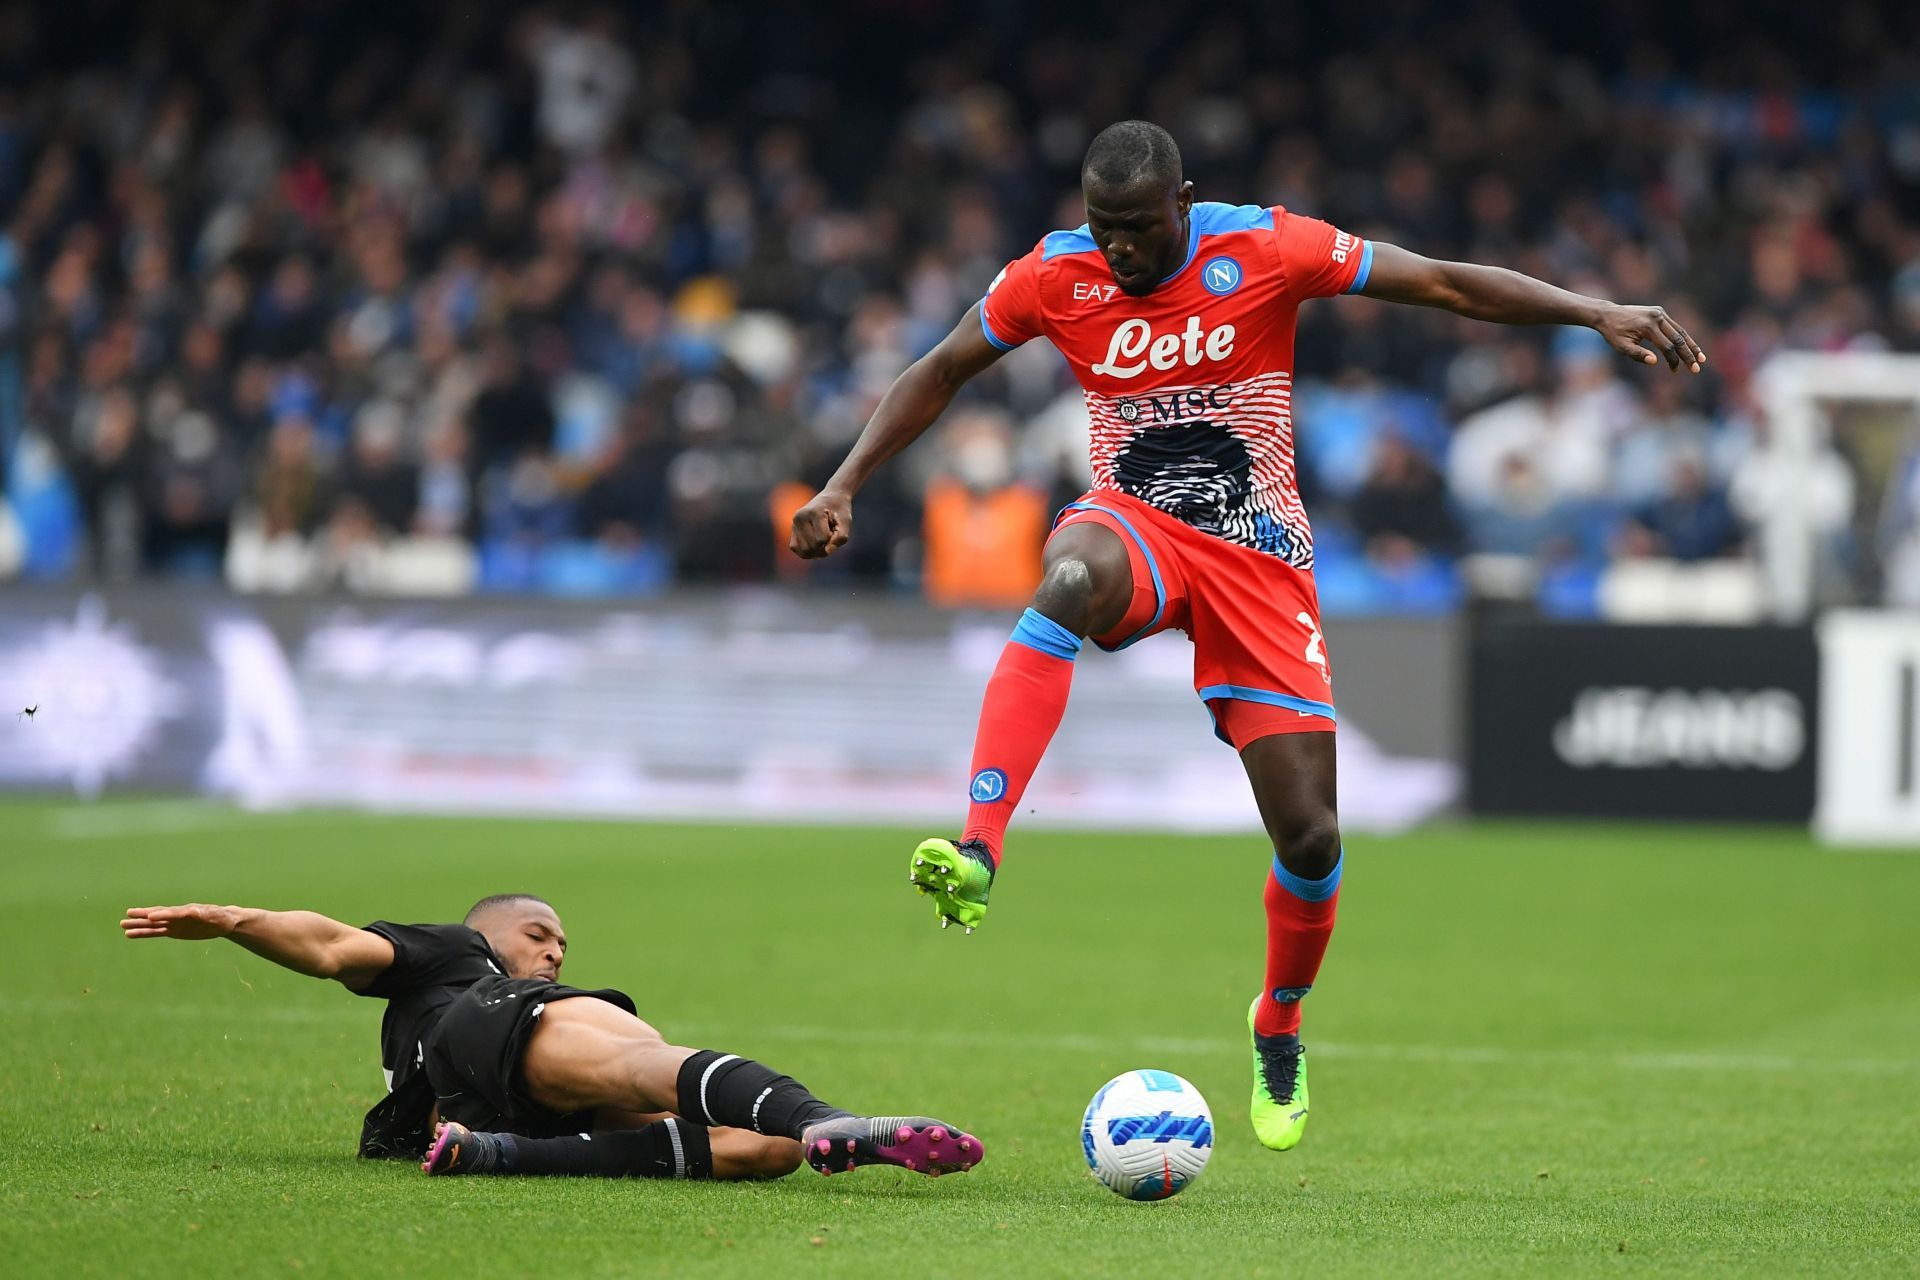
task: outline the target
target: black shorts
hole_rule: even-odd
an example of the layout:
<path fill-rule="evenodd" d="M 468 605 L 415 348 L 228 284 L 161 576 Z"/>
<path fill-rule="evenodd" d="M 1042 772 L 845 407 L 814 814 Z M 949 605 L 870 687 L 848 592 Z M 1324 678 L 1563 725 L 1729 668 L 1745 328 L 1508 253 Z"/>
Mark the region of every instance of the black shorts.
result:
<path fill-rule="evenodd" d="M 594 1117 L 591 1111 L 563 1114 L 538 1105 L 525 1091 L 522 1068 L 524 1049 L 546 1004 L 582 997 L 601 999 L 636 1014 L 632 1000 L 617 989 L 583 990 L 540 979 L 488 977 L 474 984 L 449 1007 L 424 1046 L 424 1066 L 437 1096 L 440 1118 L 482 1130 L 545 1137 L 592 1130 Z"/>

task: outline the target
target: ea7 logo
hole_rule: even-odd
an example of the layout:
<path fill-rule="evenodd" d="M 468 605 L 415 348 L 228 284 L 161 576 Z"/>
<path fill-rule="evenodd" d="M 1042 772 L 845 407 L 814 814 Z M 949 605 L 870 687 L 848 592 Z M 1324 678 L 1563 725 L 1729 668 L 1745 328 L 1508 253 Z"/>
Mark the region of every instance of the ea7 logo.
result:
<path fill-rule="evenodd" d="M 1118 285 L 1079 281 L 1073 284 L 1073 296 L 1076 301 L 1108 302 L 1118 290 Z"/>
<path fill-rule="evenodd" d="M 1210 1147 L 1212 1139 L 1212 1126 L 1209 1118 L 1204 1116 L 1174 1116 L 1171 1112 L 1163 1111 L 1155 1116 L 1133 1116 L 1113 1118 L 1109 1122 L 1109 1138 L 1116 1146 L 1139 1140 L 1162 1143 L 1180 1140 L 1189 1142 L 1195 1147 Z"/>

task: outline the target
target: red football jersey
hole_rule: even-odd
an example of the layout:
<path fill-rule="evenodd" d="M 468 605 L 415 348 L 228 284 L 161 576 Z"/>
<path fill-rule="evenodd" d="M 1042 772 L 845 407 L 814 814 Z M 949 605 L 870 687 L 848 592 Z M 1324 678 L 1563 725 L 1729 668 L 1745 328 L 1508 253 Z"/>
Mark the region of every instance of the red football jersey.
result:
<path fill-rule="evenodd" d="M 1091 456 L 1094 487 L 1127 493 L 1203 531 L 1280 557 L 1302 570 L 1313 566 L 1311 531 L 1297 489 L 1290 405 L 1296 310 L 1303 300 L 1363 289 L 1371 266 L 1372 244 L 1318 220 L 1270 207 L 1199 203 L 1191 208 L 1188 248 L 1182 266 L 1142 299 L 1121 292 L 1086 226 L 1051 233 L 997 276 L 980 305 L 987 340 L 1005 350 L 1044 334 L 1063 353 L 1083 387 L 1091 416 Z"/>

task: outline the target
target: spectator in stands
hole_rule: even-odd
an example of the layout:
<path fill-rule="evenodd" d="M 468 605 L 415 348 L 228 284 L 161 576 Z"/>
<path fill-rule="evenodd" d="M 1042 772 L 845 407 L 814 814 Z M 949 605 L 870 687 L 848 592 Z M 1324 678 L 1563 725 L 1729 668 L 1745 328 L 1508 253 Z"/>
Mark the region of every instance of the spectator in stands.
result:
<path fill-rule="evenodd" d="M 1471 549 L 1489 554 L 1558 559 L 1574 553 L 1578 547 L 1577 514 L 1569 501 L 1541 476 L 1527 452 L 1514 450 L 1501 458 L 1499 481 L 1489 494 L 1464 508 Z"/>
<path fill-rule="evenodd" d="M 339 480 L 335 508 L 336 515 L 347 505 L 357 509 L 356 519 L 364 519 L 378 535 L 388 539 L 411 528 L 420 494 L 418 470 L 404 460 L 402 453 L 406 430 L 402 408 L 394 402 L 381 400 L 364 405 L 355 419 L 350 457 Z"/>
<path fill-rule="evenodd" d="M 477 508 L 468 457 L 466 425 L 457 418 L 449 418 L 428 429 L 424 442 L 413 530 L 419 536 L 431 538 L 469 538 L 473 533 Z"/>
<path fill-rule="evenodd" d="M 126 387 L 113 386 L 91 401 L 91 411 L 75 418 L 69 463 L 85 517 L 93 573 L 100 579 L 115 582 L 130 579 L 140 572 L 145 518 L 147 459 L 140 427 L 138 401 Z"/>
<path fill-rule="evenodd" d="M 671 521 L 667 499 L 667 474 L 673 458 L 672 447 L 662 438 L 650 407 L 641 403 L 628 406 L 619 434 L 601 463 L 601 469 L 583 492 L 575 514 L 577 534 L 624 552 L 663 538 Z"/>
<path fill-rule="evenodd" d="M 482 357 L 482 386 L 469 414 L 475 464 L 483 473 L 514 466 L 527 454 L 543 454 L 552 448 L 554 437 L 554 411 L 545 383 L 533 373 L 511 338 L 502 332 L 488 338 Z"/>
<path fill-rule="evenodd" d="M 266 455 L 253 489 L 262 536 L 270 541 L 289 536 L 302 539 L 313 533 L 330 505 L 330 481 L 318 457 L 312 422 L 300 414 L 288 414 L 275 422 L 267 438 Z"/>
<path fill-rule="evenodd" d="M 1016 607 L 1027 599 L 1040 581 L 1049 513 L 1046 494 L 1015 480 L 1010 427 L 1001 416 L 977 411 L 956 416 L 944 432 L 947 467 L 928 486 L 925 504 L 925 593 L 933 602 L 948 606 Z"/>
<path fill-rule="evenodd" d="M 1438 494 L 1373 442 L 1418 403 L 1446 416 L 1407 440 L 1442 466 L 1471 547 L 1527 547 L 1527 529 L 1561 549 L 1603 552 L 1606 532 L 1662 503 L 1675 449 L 1699 456 L 1750 530 L 1793 496 L 1793 477 L 1742 451 L 1753 370 L 1785 348 L 1920 350 L 1920 220 L 1913 212 L 1915 15 L 1867 0 L 1754 16 L 1733 5 L 1675 11 L 1659 59 L 1619 51 L 1555 8 L 1475 0 L 1433 13 L 1415 6 L 1341 39 L 1338 76 L 1301 61 L 1281 10 L 1233 5 L 1199 27 L 1121 33 L 1110 48 L 1075 42 L 1071 14 L 1040 8 L 953 39 L 966 10 L 943 2 L 876 6 L 827 53 L 778 5 L 746 23 L 713 6 L 587 7 L 437 0 L 398 8 L 369 42 L 356 5 L 143 6 L 104 0 L 75 23 L 51 0 L 28 0 L 37 18 L 19 25 L 0 184 L 0 474 L 55 451 L 86 514 L 97 571 L 123 572 L 125 512 L 138 508 L 141 562 L 154 572 L 203 567 L 247 495 L 279 539 L 309 540 L 343 500 L 396 530 L 402 484 L 368 480 L 355 422 L 376 401 L 428 425 L 407 524 L 439 536 L 508 541 L 536 559 L 584 534 L 631 528 L 671 549 L 683 578 L 733 581 L 774 575 L 765 519 L 777 484 L 859 427 L 880 390 L 1046 229 L 1079 222 L 1076 165 L 1094 128 L 1129 112 L 1162 116 L 1182 139 L 1202 195 L 1276 201 L 1425 251 L 1510 264 L 1612 294 L 1668 298 L 1714 353 L 1696 402 L 1562 336 L 1470 332 L 1446 316 L 1333 303 L 1302 317 L 1295 392 L 1310 513 L 1347 504 L 1379 548 L 1441 547 Z M 1046 344 L 1029 344 L 968 389 L 977 407 L 1012 416 L 1021 478 L 1072 494 L 1084 416 Z M 900 470 L 863 494 L 863 540 L 834 573 L 909 582 L 924 567 L 926 475 Z M 669 459 L 602 446 L 617 413 L 581 410 L 597 396 L 650 406 Z M 59 565 L 63 524 L 14 497 L 34 565 Z M 1828 500 L 1852 489 L 1821 463 L 1821 528 L 1835 541 L 1849 518 Z M 139 405 L 132 437 L 96 406 L 115 387 Z M 728 405 L 721 421 L 688 429 L 685 398 Z M 913 67 L 912 75 L 846 76 L 849 65 Z M 1336 428 L 1314 445 L 1316 403 Z"/>
<path fill-rule="evenodd" d="M 1730 554 L 1739 546 L 1739 532 L 1724 491 L 1709 480 L 1705 459 L 1698 450 L 1681 448 L 1674 452 L 1666 494 L 1634 511 L 1621 533 L 1621 550 L 1627 557 L 1662 556 L 1685 561 L 1707 560 Z"/>
<path fill-rule="evenodd" d="M 1394 432 L 1386 432 L 1376 442 L 1372 469 L 1349 505 L 1350 515 L 1355 530 L 1365 542 L 1368 555 L 1375 560 L 1395 563 L 1430 554 L 1452 555 L 1459 549 L 1460 529 L 1450 507 L 1443 479 L 1430 461 Z"/>
<path fill-rule="evenodd" d="M 1877 533 L 1878 549 L 1885 567 L 1885 588 L 1882 602 L 1889 606 L 1909 609 L 1920 608 L 1920 439 L 1895 466 L 1883 505 Z"/>
<path fill-rule="evenodd" d="M 233 509 L 243 484 L 240 462 L 214 420 L 201 410 L 184 410 L 157 426 L 158 443 L 149 474 L 146 545 L 150 561 L 163 571 L 180 576 L 209 577 L 217 574 L 225 556 Z"/>
<path fill-rule="evenodd" d="M 1716 434 L 1713 422 L 1687 403 L 1688 391 L 1677 379 L 1653 379 L 1648 382 L 1644 403 L 1618 441 L 1613 452 L 1612 496 L 1630 509 L 1641 509 L 1664 499 L 1671 490 L 1677 460 L 1682 455 L 1694 457 L 1713 474 L 1720 459 L 1711 456 Z"/>

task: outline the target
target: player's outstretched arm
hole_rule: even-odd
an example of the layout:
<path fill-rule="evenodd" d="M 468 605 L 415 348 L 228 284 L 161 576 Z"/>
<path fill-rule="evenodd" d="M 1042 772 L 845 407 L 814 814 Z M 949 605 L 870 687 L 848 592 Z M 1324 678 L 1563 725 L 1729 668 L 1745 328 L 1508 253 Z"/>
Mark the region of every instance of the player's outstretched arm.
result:
<path fill-rule="evenodd" d="M 850 453 L 819 494 L 794 514 L 790 550 L 802 559 L 822 558 L 845 544 L 851 535 L 851 499 L 877 468 L 916 440 L 944 411 L 962 385 L 996 361 L 1004 353 L 986 340 L 977 303 L 943 341 L 905 370 L 887 391 Z"/>
<path fill-rule="evenodd" d="M 256 908 L 194 904 L 129 908 L 119 925 L 128 939 L 171 938 L 185 940 L 229 939 L 254 953 L 305 976 L 337 980 L 351 990 L 361 991 L 395 962 L 393 943 L 378 935 L 309 911 L 276 912 Z"/>
<path fill-rule="evenodd" d="M 1614 349 L 1645 365 L 1665 360 L 1670 370 L 1699 373 L 1708 358 L 1697 342 L 1659 306 L 1622 304 L 1577 294 L 1514 271 L 1482 265 L 1434 260 L 1376 240 L 1372 264 L 1362 294 L 1383 300 L 1442 308 L 1475 319 L 1508 324 L 1567 324 L 1591 327 L 1600 333 Z"/>

